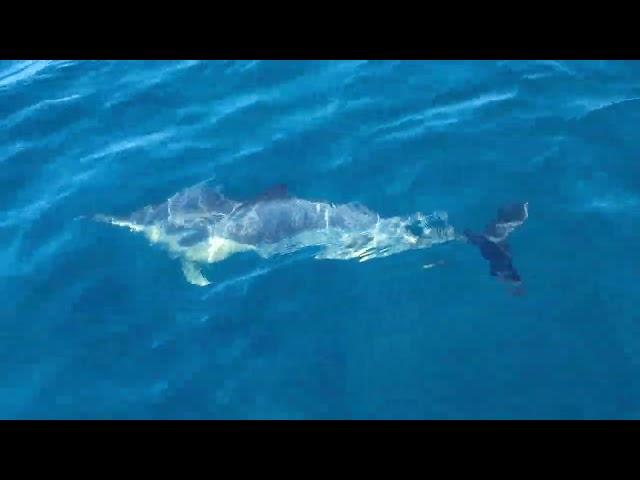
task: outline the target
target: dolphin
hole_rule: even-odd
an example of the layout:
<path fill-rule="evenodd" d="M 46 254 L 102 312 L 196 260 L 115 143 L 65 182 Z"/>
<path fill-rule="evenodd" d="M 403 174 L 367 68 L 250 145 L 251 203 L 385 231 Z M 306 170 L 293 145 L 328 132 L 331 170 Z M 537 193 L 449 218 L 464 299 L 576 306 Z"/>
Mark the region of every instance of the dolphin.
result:
<path fill-rule="evenodd" d="M 298 198 L 290 194 L 286 185 L 276 185 L 254 197 L 243 201 L 227 198 L 222 192 L 222 188 L 211 181 L 204 181 L 174 194 L 165 202 L 148 206 L 122 217 L 98 214 L 95 220 L 126 228 L 143 235 L 152 243 L 162 246 L 174 257 L 180 259 L 185 278 L 191 284 L 203 286 L 212 283 L 202 274 L 202 266 L 222 261 L 234 254 L 251 252 L 263 258 L 289 254 L 308 247 L 320 247 L 314 255 L 315 259 L 357 260 L 361 262 L 453 241 L 467 242 L 478 247 L 483 258 L 489 261 L 491 275 L 519 288 L 523 285 L 521 278 L 513 264 L 511 251 L 506 238 L 528 218 L 528 203 L 515 203 L 499 208 L 496 219 L 488 225 L 483 233 L 474 233 L 468 229 L 459 235 L 448 222 L 448 214 L 443 211 L 436 211 L 428 215 L 420 212 L 405 216 L 382 217 L 358 202 L 339 204 Z M 441 261 L 423 267 L 428 268 L 445 263 Z"/>
<path fill-rule="evenodd" d="M 447 212 L 437 211 L 427 215 L 419 212 L 406 216 L 383 217 L 358 203 L 336 204 L 299 198 L 291 195 L 285 185 L 275 185 L 254 198 L 241 201 L 228 198 L 222 193 L 222 188 L 208 180 L 178 192 L 160 204 L 147 206 L 124 217 L 96 214 L 95 220 L 126 228 L 143 235 L 153 244 L 160 244 L 174 257 L 180 259 L 186 280 L 194 285 L 205 286 L 211 282 L 202 274 L 202 266 L 224 260 L 230 256 L 244 252 L 251 252 L 264 258 L 291 253 L 307 247 L 320 247 L 314 258 L 366 261 L 399 253 L 407 250 L 420 249 L 462 238 L 449 226 Z"/>

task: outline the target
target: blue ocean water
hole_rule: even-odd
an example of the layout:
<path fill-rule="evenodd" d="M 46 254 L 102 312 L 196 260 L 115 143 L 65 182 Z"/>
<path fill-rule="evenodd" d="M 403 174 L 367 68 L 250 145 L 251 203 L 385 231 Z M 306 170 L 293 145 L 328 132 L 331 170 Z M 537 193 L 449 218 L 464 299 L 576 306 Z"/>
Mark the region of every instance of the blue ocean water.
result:
<path fill-rule="evenodd" d="M 600 61 L 64 61 L 2 61 L 0 67 L 0 418 L 46 418 L 379 419 L 640 418 L 640 325 L 637 234 L 640 200 L 640 62 Z M 297 196 L 340 203 L 358 201 L 385 216 L 445 210 L 455 228 L 482 228 L 505 201 L 529 201 L 529 219 L 509 238 L 515 262 L 526 284 L 526 295 L 516 298 L 488 274 L 487 263 L 472 246 L 452 243 L 366 262 L 301 259 L 276 264 L 241 255 L 206 269 L 212 285 L 202 288 L 186 283 L 179 263 L 138 235 L 82 219 L 98 213 L 124 214 L 167 199 L 176 191 L 213 177 L 237 198 L 251 196 L 274 184 L 286 183 Z M 443 260 L 446 264 L 425 271 L 422 265 Z"/>

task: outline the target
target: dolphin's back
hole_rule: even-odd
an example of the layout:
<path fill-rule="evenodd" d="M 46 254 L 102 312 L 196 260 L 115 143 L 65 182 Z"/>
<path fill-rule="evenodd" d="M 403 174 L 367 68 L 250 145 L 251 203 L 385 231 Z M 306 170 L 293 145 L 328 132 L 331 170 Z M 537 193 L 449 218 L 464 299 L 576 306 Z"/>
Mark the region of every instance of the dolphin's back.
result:
<path fill-rule="evenodd" d="M 163 203 L 147 206 L 123 218 L 115 219 L 118 223 L 143 228 L 160 228 L 163 233 L 175 237 L 181 246 L 188 246 L 205 241 L 207 237 L 215 236 L 248 245 L 273 244 L 307 231 L 336 229 L 347 232 L 365 231 L 375 225 L 379 218 L 376 213 L 357 203 L 340 204 L 336 205 L 289 196 L 284 186 L 277 186 L 268 190 L 258 197 L 248 201 L 235 201 L 224 196 L 219 186 L 206 181 L 178 192 Z"/>
<path fill-rule="evenodd" d="M 240 205 L 240 202 L 232 200 L 224 196 L 219 189 L 202 183 L 186 189 L 172 196 L 167 202 L 167 212 L 171 223 L 178 225 L 187 225 L 197 222 L 215 223 L 229 214 Z"/>
<path fill-rule="evenodd" d="M 333 206 L 327 203 L 310 201 L 297 198 L 288 198 L 265 201 L 252 204 L 246 208 L 240 208 L 215 227 L 220 235 L 240 243 L 255 245 L 276 243 L 306 231 L 327 229 L 366 229 L 375 224 L 377 217 L 374 213 L 354 205 L 343 205 Z"/>

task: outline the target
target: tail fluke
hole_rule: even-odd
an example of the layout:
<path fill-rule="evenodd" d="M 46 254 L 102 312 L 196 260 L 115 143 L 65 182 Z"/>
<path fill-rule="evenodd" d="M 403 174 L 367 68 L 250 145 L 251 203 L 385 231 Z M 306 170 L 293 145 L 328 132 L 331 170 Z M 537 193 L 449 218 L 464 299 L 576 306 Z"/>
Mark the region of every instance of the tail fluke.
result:
<path fill-rule="evenodd" d="M 523 224 L 528 217 L 528 202 L 520 203 L 507 205 L 499 208 L 496 219 L 493 223 L 489 224 L 486 228 L 484 234 L 488 239 L 494 242 L 499 242 L 504 241 L 513 230 Z"/>
<path fill-rule="evenodd" d="M 483 234 L 472 233 L 469 229 L 464 230 L 464 235 L 468 242 L 478 247 L 483 258 L 489 261 L 490 267 L 490 274 L 518 288 L 517 292 L 522 293 L 522 279 L 513 265 L 511 251 L 506 239 L 513 230 L 524 223 L 528 217 L 528 202 L 506 205 L 499 209 L 496 220 L 487 226 Z"/>

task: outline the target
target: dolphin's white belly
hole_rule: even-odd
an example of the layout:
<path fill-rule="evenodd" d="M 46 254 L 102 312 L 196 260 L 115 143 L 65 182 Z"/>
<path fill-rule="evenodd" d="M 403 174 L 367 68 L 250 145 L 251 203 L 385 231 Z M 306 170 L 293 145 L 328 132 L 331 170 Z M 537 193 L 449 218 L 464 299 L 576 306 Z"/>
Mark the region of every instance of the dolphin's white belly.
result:
<path fill-rule="evenodd" d="M 205 236 L 202 241 L 197 242 L 187 245 L 181 244 L 181 240 L 190 233 L 187 229 L 174 232 L 167 228 L 163 223 L 144 225 L 129 221 L 112 218 L 107 221 L 114 225 L 128 228 L 134 232 L 141 233 L 153 244 L 158 244 L 164 247 L 170 252 L 189 261 L 201 263 L 214 263 L 223 260 L 236 253 L 255 250 L 255 245 L 243 244 L 230 239 L 217 236 Z"/>

